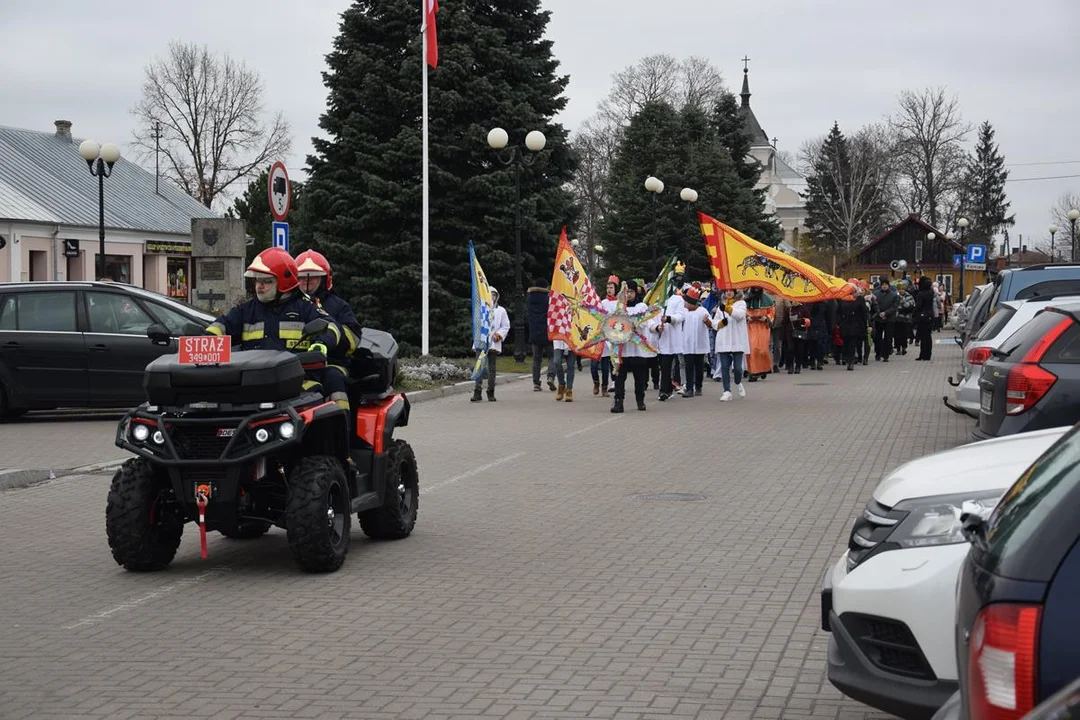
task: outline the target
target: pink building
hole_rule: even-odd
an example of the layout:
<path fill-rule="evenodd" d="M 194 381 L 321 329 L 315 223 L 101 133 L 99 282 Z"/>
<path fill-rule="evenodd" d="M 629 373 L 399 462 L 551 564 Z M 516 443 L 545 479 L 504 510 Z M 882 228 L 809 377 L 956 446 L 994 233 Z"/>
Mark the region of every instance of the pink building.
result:
<path fill-rule="evenodd" d="M 0 281 L 95 280 L 99 251 L 98 182 L 79 153 L 79 141 L 72 138 L 70 121 L 55 122 L 55 132 L 40 132 L 0 126 Z M 133 284 L 187 302 L 191 283 L 191 219 L 219 216 L 164 179 L 160 180 L 135 163 L 121 158 L 104 184 L 105 226 L 105 277 L 115 281 Z"/>

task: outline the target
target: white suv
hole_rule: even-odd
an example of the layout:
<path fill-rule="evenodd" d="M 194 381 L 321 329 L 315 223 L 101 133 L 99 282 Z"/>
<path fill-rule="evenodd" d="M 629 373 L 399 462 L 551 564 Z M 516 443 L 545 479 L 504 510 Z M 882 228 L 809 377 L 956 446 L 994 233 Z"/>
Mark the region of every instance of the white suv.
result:
<path fill-rule="evenodd" d="M 958 689 L 954 643 L 955 591 L 958 571 L 970 547 L 961 535 L 960 510 L 963 501 L 975 501 L 989 509 L 1028 466 L 1069 429 L 1065 427 L 1018 434 L 967 445 L 917 459 L 894 470 L 879 484 L 862 514 L 854 520 L 847 550 L 825 574 L 821 592 L 822 628 L 831 633 L 828 649 L 828 678 L 844 695 L 903 718 L 929 718 Z"/>

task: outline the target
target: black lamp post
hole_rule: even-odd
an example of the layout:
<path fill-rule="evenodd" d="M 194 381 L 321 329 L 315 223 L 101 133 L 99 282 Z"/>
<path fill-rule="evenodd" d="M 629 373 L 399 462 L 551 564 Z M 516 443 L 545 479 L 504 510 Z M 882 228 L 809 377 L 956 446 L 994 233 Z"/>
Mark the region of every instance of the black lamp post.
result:
<path fill-rule="evenodd" d="M 665 186 L 663 182 L 654 176 L 650 176 L 645 179 L 644 185 L 645 189 L 652 195 L 652 233 L 651 266 L 652 270 L 658 272 L 657 264 L 658 229 L 657 220 L 657 201 L 658 197 L 663 191 Z"/>
<path fill-rule="evenodd" d="M 87 163 L 91 175 L 98 178 L 99 200 L 99 260 L 97 264 L 97 280 L 105 279 L 105 252 L 104 187 L 104 179 L 110 176 L 115 163 L 120 159 L 121 154 L 119 149 L 116 145 L 109 143 L 101 145 L 92 140 L 86 140 L 80 144 L 79 153 Z"/>
<path fill-rule="evenodd" d="M 1070 262 L 1076 262 L 1076 223 L 1079 218 L 1080 220 L 1080 210 L 1074 209 L 1069 210 L 1067 217 L 1070 223 L 1071 229 L 1071 249 Z"/>
<path fill-rule="evenodd" d="M 525 136 L 525 146 L 533 155 L 526 155 L 518 145 L 507 148 L 509 140 L 507 132 L 501 128 L 495 128 L 488 132 L 487 140 L 490 147 L 495 150 L 500 161 L 515 168 L 515 264 L 516 268 L 515 289 L 514 331 L 515 337 L 515 360 L 520 363 L 524 361 L 526 355 L 525 342 L 525 301 L 522 274 L 523 264 L 521 242 L 521 215 L 520 211 L 521 177 L 521 164 L 532 165 L 535 161 L 538 153 L 543 150 L 546 144 L 546 138 L 542 132 L 534 129 Z"/>
<path fill-rule="evenodd" d="M 960 302 L 964 302 L 965 298 L 965 281 L 966 259 L 967 251 L 964 239 L 966 229 L 970 222 L 965 218 L 962 217 L 957 220 L 957 225 L 960 230 L 961 260 L 960 263 Z"/>
<path fill-rule="evenodd" d="M 1054 245 L 1056 232 L 1060 229 L 1056 224 L 1051 224 L 1048 229 L 1051 235 L 1050 254 L 1050 262 L 1053 263 L 1055 262 L 1055 249 Z"/>

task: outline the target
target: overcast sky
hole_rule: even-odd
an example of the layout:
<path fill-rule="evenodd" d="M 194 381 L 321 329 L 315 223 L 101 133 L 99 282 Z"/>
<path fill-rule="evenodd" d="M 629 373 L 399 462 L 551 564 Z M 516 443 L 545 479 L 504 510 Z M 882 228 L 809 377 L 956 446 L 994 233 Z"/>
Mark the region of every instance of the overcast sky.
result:
<path fill-rule="evenodd" d="M 608 90 L 612 74 L 648 54 L 697 55 L 711 59 L 737 93 L 741 78 L 741 57 L 749 54 L 753 109 L 767 133 L 780 139 L 777 147 L 795 152 L 806 138 L 825 133 L 835 119 L 847 133 L 890 112 L 901 89 L 943 85 L 958 95 L 966 118 L 974 123 L 990 119 L 1014 180 L 1080 174 L 1080 145 L 1077 141 L 1080 100 L 1076 80 L 1080 59 L 1080 0 L 755 0 L 751 3 L 710 0 L 543 0 L 553 14 L 549 32 L 564 73 L 570 74 L 569 104 L 561 119 L 572 130 L 592 113 Z M 268 108 L 283 110 L 294 130 L 294 153 L 286 162 L 298 176 L 326 100 L 320 74 L 346 0 L 186 0 L 172 4 L 129 0 L 0 0 L 0 26 L 5 32 L 0 59 L 0 124 L 51 131 L 55 119 L 73 120 L 75 135 L 126 144 L 133 126 L 129 110 L 138 99 L 143 67 L 173 39 L 203 43 L 244 60 L 264 76 Z M 1080 177 L 1008 183 L 1008 192 L 1018 223 L 1011 236 L 1046 238 L 1050 207 L 1063 192 L 1080 192 Z"/>

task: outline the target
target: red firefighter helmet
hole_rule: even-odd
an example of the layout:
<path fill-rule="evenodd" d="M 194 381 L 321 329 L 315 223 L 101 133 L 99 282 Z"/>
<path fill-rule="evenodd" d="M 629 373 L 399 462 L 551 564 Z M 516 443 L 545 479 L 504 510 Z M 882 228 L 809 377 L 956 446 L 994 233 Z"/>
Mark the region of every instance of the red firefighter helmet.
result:
<path fill-rule="evenodd" d="M 258 254 L 248 267 L 245 276 L 250 278 L 260 274 L 273 276 L 277 283 L 277 292 L 284 293 L 296 289 L 298 285 L 298 271 L 296 262 L 287 252 L 280 248 L 268 248 Z"/>
<path fill-rule="evenodd" d="M 325 286 L 327 290 L 332 289 L 332 272 L 330 264 L 322 254 L 312 250 L 308 250 L 303 252 L 296 257 L 296 261 L 299 277 L 316 276 L 325 276 Z"/>

